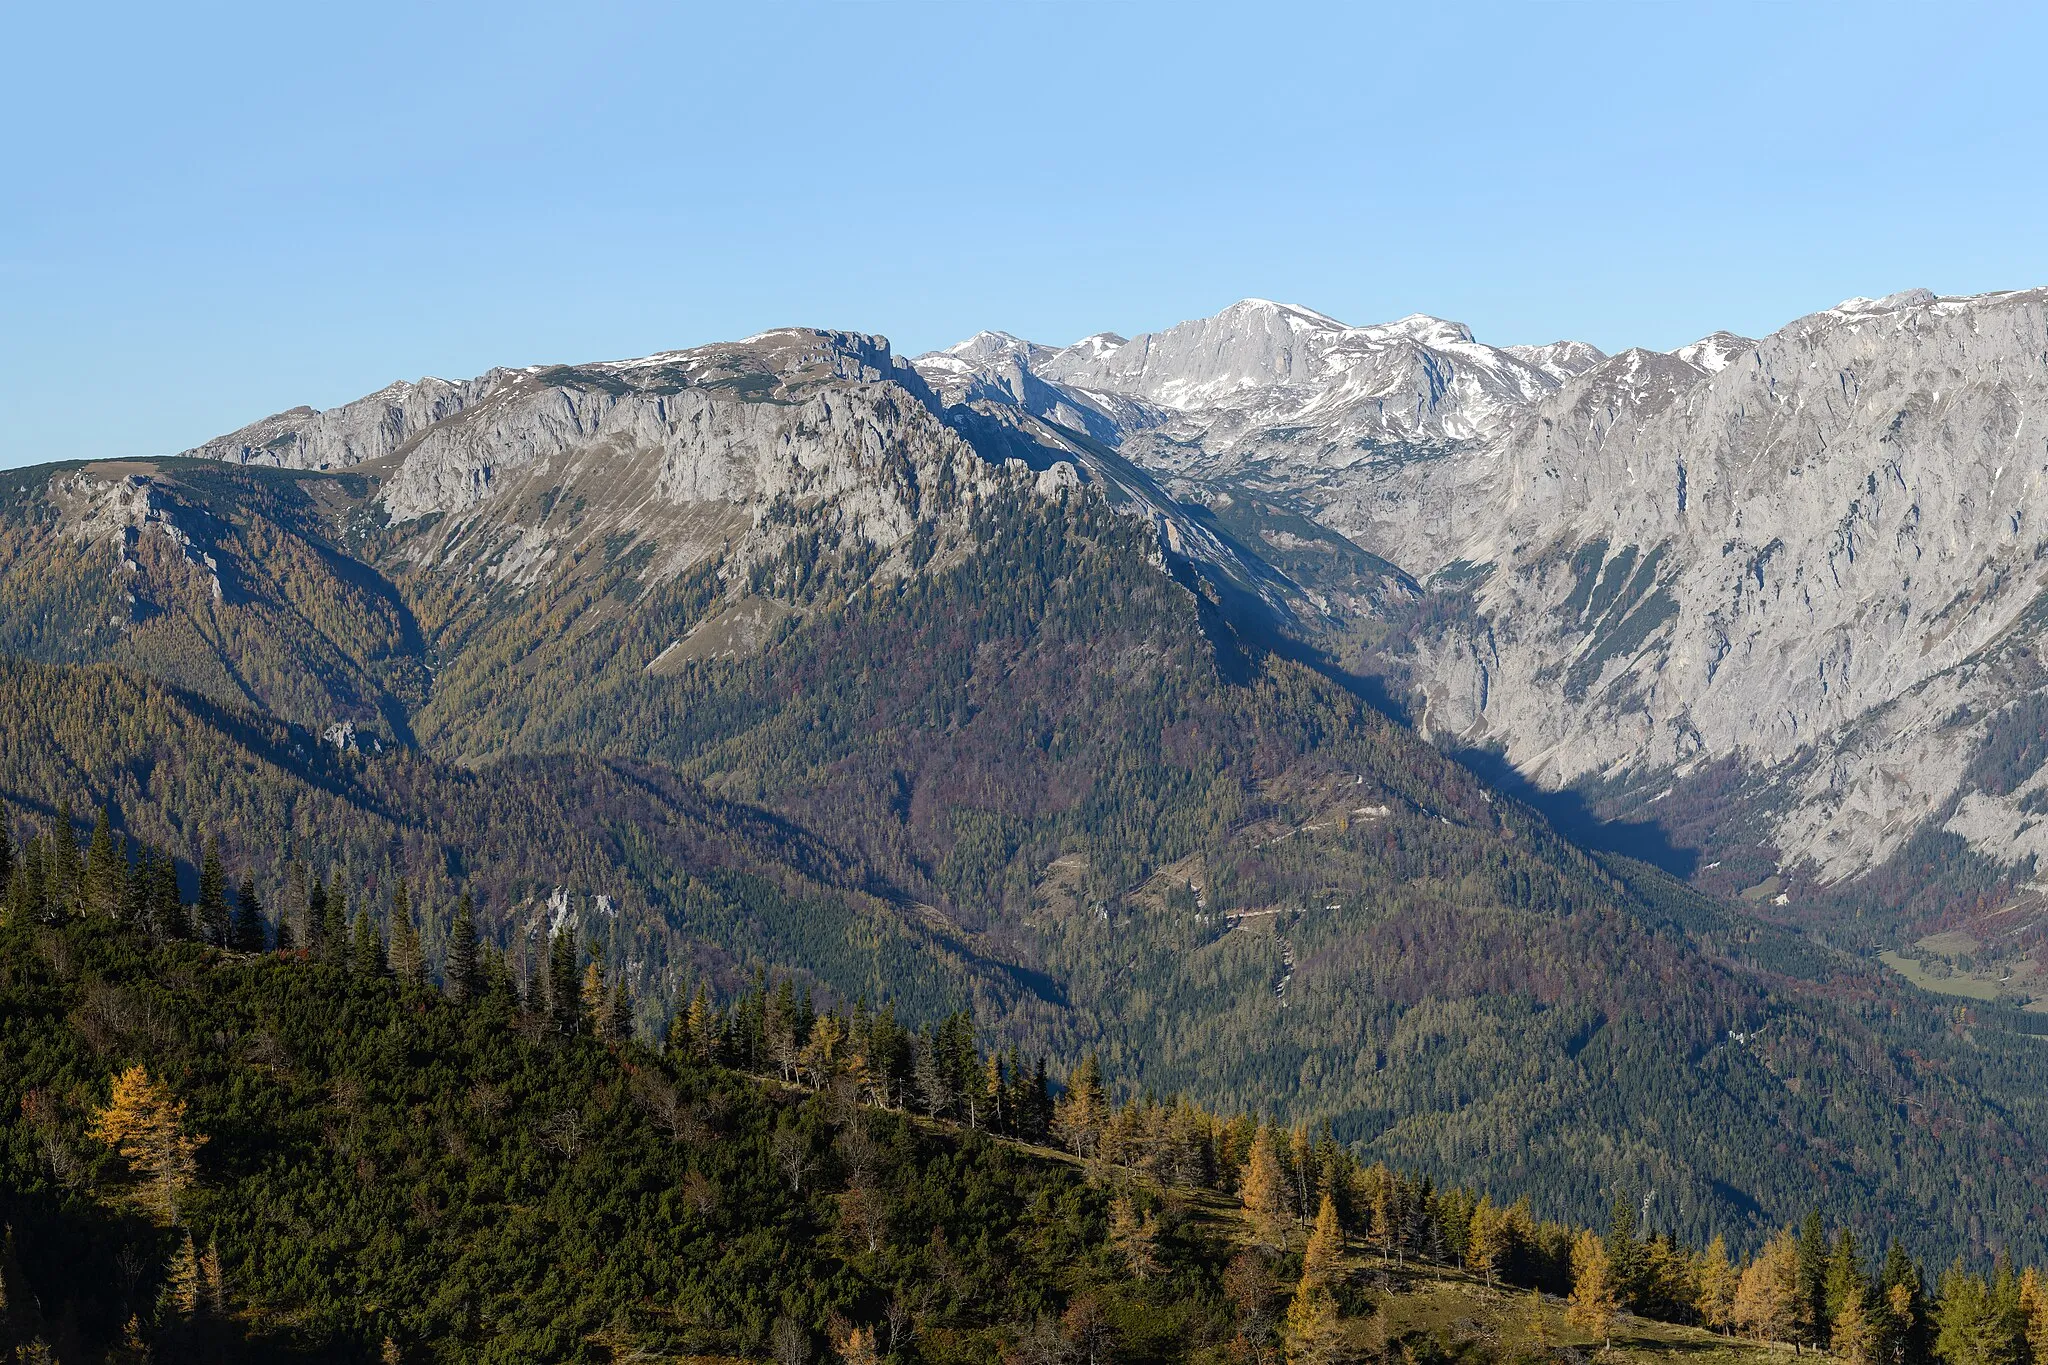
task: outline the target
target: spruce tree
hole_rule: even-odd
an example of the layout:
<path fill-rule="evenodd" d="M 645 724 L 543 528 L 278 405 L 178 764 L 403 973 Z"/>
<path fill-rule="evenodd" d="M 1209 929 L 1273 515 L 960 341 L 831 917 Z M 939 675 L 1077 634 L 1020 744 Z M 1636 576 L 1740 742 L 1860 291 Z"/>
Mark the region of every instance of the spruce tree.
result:
<path fill-rule="evenodd" d="M 290 867 L 286 901 L 279 911 L 279 947 L 295 946 L 313 949 L 317 935 L 316 913 L 311 901 L 311 885 L 310 872 L 305 862 L 293 862 Z"/>
<path fill-rule="evenodd" d="M 366 903 L 355 917 L 350 969 L 367 981 L 382 977 L 387 969 L 385 945 L 370 906 Z"/>
<path fill-rule="evenodd" d="M 220 857 L 217 838 L 209 837 L 205 842 L 201 865 L 196 913 L 200 938 L 206 943 L 221 947 L 229 946 L 231 935 L 230 911 L 226 878 Z"/>
<path fill-rule="evenodd" d="M 321 936 L 322 942 L 321 951 L 326 959 L 338 965 L 348 966 L 350 954 L 350 923 L 346 894 L 336 885 L 328 889 L 322 923 Z"/>
<path fill-rule="evenodd" d="M 245 875 L 238 889 L 232 931 L 232 943 L 235 950 L 252 953 L 261 953 L 266 945 L 265 925 L 261 904 L 252 878 Z"/>
<path fill-rule="evenodd" d="M 459 1001 L 469 1000 L 475 993 L 478 985 L 479 945 L 471 896 L 466 891 L 460 899 L 448 937 L 446 957 L 443 967 L 444 984 L 449 995 Z"/>
<path fill-rule="evenodd" d="M 109 808 L 104 805 L 99 810 L 88 848 L 85 870 L 86 902 L 91 912 L 109 916 L 119 915 L 124 886 L 125 859 L 116 847 Z"/>
<path fill-rule="evenodd" d="M 1798 1244 L 1798 1283 L 1804 1320 L 1811 1327 L 1805 1344 L 1825 1346 L 1829 1339 L 1831 1326 L 1827 1311 L 1826 1295 L 1829 1249 L 1820 1213 L 1817 1209 L 1810 1211 L 1802 1227 Z"/>
<path fill-rule="evenodd" d="M 50 837 L 50 858 L 46 899 L 61 916 L 79 910 L 83 897 L 83 863 L 77 837 L 72 807 L 68 798 L 61 802 L 56 825 Z"/>
<path fill-rule="evenodd" d="M 327 920 L 327 892 L 319 879 L 315 878 L 311 883 L 305 897 L 305 946 L 316 960 L 324 957 L 329 948 L 325 940 Z"/>
<path fill-rule="evenodd" d="M 10 892 L 15 862 L 11 815 L 4 802 L 0 802 L 0 893 Z"/>
<path fill-rule="evenodd" d="M 581 986 L 576 969 L 577 957 L 572 930 L 565 926 L 552 935 L 549 946 L 547 979 L 550 1025 L 560 1035 L 571 1036 L 578 1032 L 581 1012 Z"/>
<path fill-rule="evenodd" d="M 391 905 L 390 966 L 402 986 L 418 986 L 425 980 L 425 962 L 422 942 L 414 921 L 408 883 L 402 876 L 395 886 Z"/>
<path fill-rule="evenodd" d="M 147 921 L 159 936 L 166 939 L 182 939 L 191 937 L 191 921 L 182 900 L 175 860 L 167 851 L 158 857 L 149 903 Z"/>

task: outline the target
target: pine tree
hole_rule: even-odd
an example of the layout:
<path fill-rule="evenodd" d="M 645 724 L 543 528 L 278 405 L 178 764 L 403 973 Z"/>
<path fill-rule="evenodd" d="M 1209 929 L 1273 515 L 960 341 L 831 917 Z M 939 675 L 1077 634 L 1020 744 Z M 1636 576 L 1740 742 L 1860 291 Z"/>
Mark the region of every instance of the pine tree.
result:
<path fill-rule="evenodd" d="M 478 987 L 479 941 L 471 896 L 466 891 L 460 899 L 449 933 L 443 971 L 444 985 L 449 995 L 458 1002 L 472 999 Z"/>
<path fill-rule="evenodd" d="M 2024 1365 L 2026 1347 L 2026 1325 L 2020 1314 L 2017 1281 L 2009 1286 L 1987 1284 L 1982 1276 L 1966 1272 L 1960 1260 L 1942 1276 L 1934 1312 L 1936 1328 L 1935 1353 L 1948 1365 Z M 2000 1278 L 2012 1281 L 2009 1265 Z"/>
<path fill-rule="evenodd" d="M 1859 1279 L 1842 1290 L 1840 1298 L 1831 1304 L 1831 1326 L 1829 1348 L 1834 1355 L 1850 1365 L 1877 1365 L 1885 1358 L 1882 1349 L 1882 1324 L 1871 1310 L 1869 1285 Z"/>
<path fill-rule="evenodd" d="M 1896 1358 L 1906 1365 L 1922 1365 L 1931 1358 L 1932 1343 L 1931 1318 L 1923 1275 L 1901 1244 L 1894 1240 L 1888 1248 L 1879 1280 L 1879 1288 L 1896 1348 Z"/>
<path fill-rule="evenodd" d="M 1054 1134 L 1075 1156 L 1093 1156 L 1106 1119 L 1106 1100 L 1100 1063 L 1095 1054 L 1090 1052 L 1069 1077 L 1066 1091 L 1055 1107 L 1053 1119 Z M 1278 1163 L 1275 1157 L 1274 1168 L 1278 1171 Z"/>
<path fill-rule="evenodd" d="M 1287 1180 L 1279 1162 L 1271 1128 L 1261 1124 L 1247 1159 L 1240 1186 L 1241 1204 L 1248 1228 L 1256 1244 L 1272 1248 L 1283 1247 L 1289 1217 Z"/>
<path fill-rule="evenodd" d="M 310 951 L 315 950 L 318 933 L 318 919 L 325 906 L 314 906 L 309 867 L 302 861 L 295 861 L 290 865 L 286 904 L 279 911 L 278 939 L 280 948 L 300 947 Z"/>
<path fill-rule="evenodd" d="M 207 1251 L 200 1258 L 199 1269 L 206 1306 L 209 1312 L 217 1318 L 225 1317 L 226 1299 L 223 1269 L 217 1239 L 210 1239 Z"/>
<path fill-rule="evenodd" d="M 165 939 L 188 939 L 192 932 L 191 920 L 182 901 L 175 860 L 167 852 L 158 856 L 146 920 L 156 934 Z"/>
<path fill-rule="evenodd" d="M 1490 1196 L 1482 1196 L 1472 1213 L 1466 1238 L 1465 1259 L 1467 1267 L 1480 1272 L 1489 1290 L 1493 1288 L 1497 1272 L 1508 1253 L 1509 1222 L 1505 1212 L 1497 1208 Z"/>
<path fill-rule="evenodd" d="M 266 947 L 265 917 L 252 877 L 245 876 L 238 887 L 232 931 L 233 945 L 239 952 L 261 953 Z"/>
<path fill-rule="evenodd" d="M 226 877 L 220 856 L 217 838 L 209 837 L 205 842 L 202 856 L 196 917 L 200 940 L 213 946 L 226 947 L 230 945 L 230 914 Z"/>
<path fill-rule="evenodd" d="M 606 989 L 603 1033 L 606 1039 L 615 1043 L 623 1043 L 632 1037 L 632 1009 L 631 996 L 622 980 L 614 979 Z"/>
<path fill-rule="evenodd" d="M 16 861 L 12 832 L 12 816 L 4 802 L 0 802 L 0 892 L 10 892 Z"/>
<path fill-rule="evenodd" d="M 1297 1287 L 1282 1327 L 1283 1347 L 1287 1365 L 1327 1365 L 1339 1359 L 1342 1349 L 1342 1336 L 1335 1299 L 1328 1287 L 1313 1282 L 1304 1275 Z"/>
<path fill-rule="evenodd" d="M 2021 1278 L 2019 1289 L 2019 1306 L 2030 1357 L 2034 1365 L 2048 1365 L 2048 1278 L 2037 1268 L 2029 1267 Z"/>

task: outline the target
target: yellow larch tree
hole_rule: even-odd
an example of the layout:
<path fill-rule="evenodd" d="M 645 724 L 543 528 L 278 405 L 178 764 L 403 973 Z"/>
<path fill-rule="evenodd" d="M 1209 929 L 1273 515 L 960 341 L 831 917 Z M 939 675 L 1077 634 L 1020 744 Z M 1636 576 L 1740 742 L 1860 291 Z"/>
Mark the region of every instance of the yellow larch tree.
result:
<path fill-rule="evenodd" d="M 163 1083 L 153 1079 L 141 1065 L 129 1067 L 116 1078 L 109 1104 L 95 1113 L 91 1131 L 94 1137 L 119 1152 L 142 1178 L 143 1202 L 172 1224 L 177 1222 L 178 1200 L 196 1173 L 196 1151 L 207 1139 L 183 1131 L 186 1107 Z"/>

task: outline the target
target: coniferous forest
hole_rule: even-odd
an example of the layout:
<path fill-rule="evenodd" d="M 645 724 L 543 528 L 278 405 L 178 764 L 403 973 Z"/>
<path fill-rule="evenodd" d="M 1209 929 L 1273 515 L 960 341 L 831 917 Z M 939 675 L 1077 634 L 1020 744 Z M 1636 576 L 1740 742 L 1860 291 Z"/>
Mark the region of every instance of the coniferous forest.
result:
<path fill-rule="evenodd" d="M 135 894 L 93 906 L 106 865 L 61 854 L 37 895 L 33 851 L 12 867 L 0 946 L 6 1242 L 0 1250 L 0 1325 L 20 1359 L 597 1360 L 699 1356 L 845 1361 L 1496 1358 L 1501 1345 L 1390 1330 L 1388 1306 L 1419 1284 L 1454 1277 L 1488 1297 L 1533 1302 L 1535 1331 L 1605 1349 L 1649 1323 L 1686 1324 L 1734 1340 L 1816 1347 L 1856 1364 L 2028 1365 L 2048 1349 L 2048 1285 L 2036 1268 L 1951 1266 L 1932 1279 L 1905 1243 L 1870 1244 L 1812 1214 L 1744 1256 L 1675 1239 L 1625 1194 L 1599 1228 L 1549 1220 L 1533 1205 L 1362 1160 L 1330 1133 L 1152 1094 L 1120 1101 L 1093 1056 L 1054 1080 L 1042 1060 L 985 1048 L 969 1014 L 912 1027 L 863 1001 L 826 1009 L 787 979 L 758 982 L 722 1006 L 698 989 L 658 1043 L 635 1037 L 622 988 L 564 931 L 528 979 L 477 938 L 465 906 L 435 983 L 409 915 L 386 932 L 315 884 L 311 939 L 300 945 L 213 864 L 193 905 L 139 867 Z"/>

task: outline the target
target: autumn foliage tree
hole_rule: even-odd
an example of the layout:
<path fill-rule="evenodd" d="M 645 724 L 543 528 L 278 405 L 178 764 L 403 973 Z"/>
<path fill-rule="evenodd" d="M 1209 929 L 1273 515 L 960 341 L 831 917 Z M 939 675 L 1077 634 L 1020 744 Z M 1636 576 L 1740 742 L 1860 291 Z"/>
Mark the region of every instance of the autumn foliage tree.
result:
<path fill-rule="evenodd" d="M 168 1223 L 177 1223 L 179 1200 L 196 1173 L 196 1153 L 206 1138 L 184 1132 L 185 1106 L 163 1083 L 153 1078 L 138 1064 L 117 1076 L 109 1104 L 96 1112 L 91 1131 L 96 1138 L 119 1152 L 142 1178 L 142 1201 Z"/>

